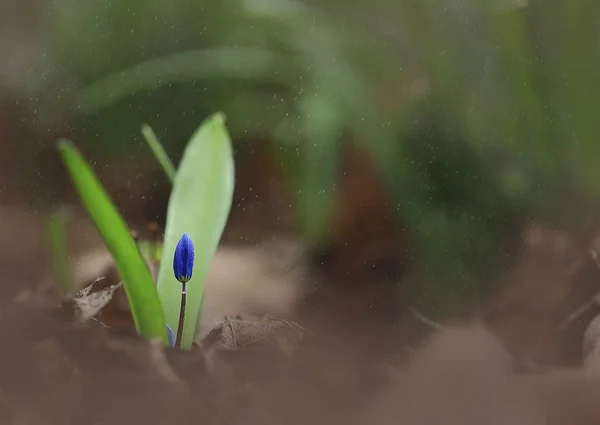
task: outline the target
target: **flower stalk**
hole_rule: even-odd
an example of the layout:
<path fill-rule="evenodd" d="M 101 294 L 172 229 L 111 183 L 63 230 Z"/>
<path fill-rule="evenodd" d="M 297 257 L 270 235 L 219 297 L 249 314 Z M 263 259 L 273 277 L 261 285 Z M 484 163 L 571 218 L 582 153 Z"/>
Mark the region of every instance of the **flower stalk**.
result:
<path fill-rule="evenodd" d="M 194 246 L 192 241 L 188 234 L 184 233 L 181 238 L 176 247 L 174 255 L 173 268 L 176 279 L 182 284 L 181 301 L 180 311 L 177 334 L 175 342 L 175 346 L 180 348 L 183 335 L 185 316 L 187 289 L 186 284 L 192 277 L 194 261 Z"/>

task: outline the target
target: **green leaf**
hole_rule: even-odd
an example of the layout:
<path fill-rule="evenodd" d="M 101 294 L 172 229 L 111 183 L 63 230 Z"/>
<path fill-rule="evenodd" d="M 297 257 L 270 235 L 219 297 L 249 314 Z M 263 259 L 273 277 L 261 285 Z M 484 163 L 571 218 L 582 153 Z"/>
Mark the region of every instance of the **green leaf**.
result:
<path fill-rule="evenodd" d="M 159 337 L 168 345 L 168 340 L 162 307 L 152 280 L 151 274 L 134 241 L 126 224 L 119 214 L 90 166 L 78 150 L 74 147 L 70 141 L 62 140 L 58 142 L 58 149 L 73 183 L 83 203 L 115 261 L 117 267 L 123 279 L 126 292 L 137 331 L 144 337 L 151 338 Z"/>
<path fill-rule="evenodd" d="M 326 238 L 330 228 L 337 200 L 336 191 L 336 185 L 338 180 L 340 148 L 339 140 L 342 123 L 333 103 L 334 98 L 322 93 L 318 96 L 307 89 L 307 94 L 300 102 L 300 108 L 303 118 L 302 123 L 306 137 L 306 142 L 297 156 L 300 167 L 296 167 L 296 175 L 291 177 L 297 188 L 296 207 L 302 231 L 306 240 L 310 244 L 319 243 Z M 293 172 L 294 168 L 286 167 Z"/>
<path fill-rule="evenodd" d="M 299 117 L 288 117 L 280 121 L 273 131 L 276 143 L 273 144 L 273 154 L 284 176 L 295 189 L 294 206 L 300 228 L 305 241 L 310 245 L 320 244 L 328 238 L 338 196 L 337 190 L 340 156 L 340 138 L 344 124 L 336 104 L 337 98 L 330 90 L 319 90 L 318 84 L 311 86 L 309 80 L 302 96 L 297 100 Z"/>
<path fill-rule="evenodd" d="M 296 77 L 296 72 L 284 55 L 275 54 L 267 49 L 237 46 L 186 51 L 149 60 L 109 75 L 93 83 L 82 91 L 76 101 L 77 108 L 84 113 L 94 112 L 106 107 L 125 97 L 141 91 L 147 92 L 175 84 L 212 78 L 226 78 L 286 85 Z"/>
<path fill-rule="evenodd" d="M 169 179 L 172 184 L 175 177 L 176 170 L 171 161 L 163 147 L 152 129 L 149 125 L 144 124 L 141 128 L 141 131 L 153 153 Z"/>
<path fill-rule="evenodd" d="M 219 243 L 231 208 L 234 184 L 234 162 L 230 136 L 225 127 L 225 116 L 221 113 L 216 113 L 206 119 L 192 137 L 186 148 L 177 172 L 169 202 L 162 260 L 160 266 L 158 282 L 158 292 L 164 307 L 167 323 L 174 331 L 178 326 L 181 296 L 181 285 L 175 278 L 173 272 L 173 258 L 176 245 L 185 231 L 190 236 L 195 245 L 195 260 L 193 277 L 187 285 L 187 298 L 185 322 L 182 344 L 182 348 L 191 348 L 200 316 L 205 281 L 209 266 Z"/>
<path fill-rule="evenodd" d="M 70 271 L 68 256 L 68 252 L 66 232 L 67 212 L 63 209 L 58 209 L 51 214 L 48 224 L 48 234 L 49 244 L 51 251 L 53 270 L 56 279 L 62 294 L 66 295 L 74 293 L 75 287 Z"/>

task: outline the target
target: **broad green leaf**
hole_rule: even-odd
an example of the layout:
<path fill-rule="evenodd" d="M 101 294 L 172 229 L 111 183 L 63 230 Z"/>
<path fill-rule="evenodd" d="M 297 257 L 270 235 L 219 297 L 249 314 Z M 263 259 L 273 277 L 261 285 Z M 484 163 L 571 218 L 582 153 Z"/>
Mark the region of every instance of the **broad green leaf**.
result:
<path fill-rule="evenodd" d="M 148 338 L 160 337 L 166 345 L 168 343 L 163 310 L 154 285 L 151 274 L 134 241 L 126 224 L 119 214 L 90 166 L 78 150 L 74 147 L 70 141 L 62 140 L 58 142 L 58 149 L 73 183 L 84 205 L 97 228 L 114 260 L 124 282 L 124 286 L 129 302 L 135 325 L 139 334 Z"/>
<path fill-rule="evenodd" d="M 180 309 L 181 293 L 181 285 L 175 278 L 173 272 L 173 259 L 175 248 L 184 232 L 190 236 L 195 245 L 195 260 L 193 276 L 187 285 L 187 299 L 182 348 L 190 348 L 193 342 L 200 314 L 205 281 L 210 263 L 217 248 L 230 211 L 234 185 L 234 168 L 233 155 L 230 137 L 225 127 L 225 116 L 221 113 L 216 113 L 205 120 L 192 137 L 186 148 L 177 172 L 169 202 L 163 252 L 158 281 L 158 292 L 164 307 L 167 323 L 173 330 L 177 329 Z"/>

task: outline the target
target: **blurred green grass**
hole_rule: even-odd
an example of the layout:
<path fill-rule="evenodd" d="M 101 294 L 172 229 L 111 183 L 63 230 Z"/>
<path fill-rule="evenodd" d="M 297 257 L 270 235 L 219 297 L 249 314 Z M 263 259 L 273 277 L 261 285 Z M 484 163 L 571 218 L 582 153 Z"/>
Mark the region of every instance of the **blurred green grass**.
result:
<path fill-rule="evenodd" d="M 384 184 L 400 223 L 409 230 L 419 254 L 420 272 L 446 290 L 468 292 L 465 288 L 479 288 L 489 271 L 506 268 L 510 235 L 526 217 L 556 225 L 582 224 L 576 210 L 561 203 L 566 199 L 578 202 L 580 211 L 597 206 L 600 178 L 596 87 L 599 79 L 598 26 L 600 4 L 585 1 L 433 0 L 425 2 L 404 0 L 298 2 L 293 0 L 227 0 L 219 2 L 172 0 L 131 0 L 85 3 L 63 0 L 46 4 L 41 19 L 48 64 L 42 75 L 33 73 L 27 94 L 41 134 L 60 110 L 69 117 L 70 129 L 107 156 L 143 149 L 138 134 L 140 123 L 149 122 L 174 159 L 182 150 L 186 135 L 213 110 L 224 110 L 234 140 L 258 136 L 268 140 L 298 198 L 294 202 L 306 238 L 313 243 L 327 237 L 335 201 L 332 192 L 339 179 L 340 144 L 345 133 L 367 150 Z"/>

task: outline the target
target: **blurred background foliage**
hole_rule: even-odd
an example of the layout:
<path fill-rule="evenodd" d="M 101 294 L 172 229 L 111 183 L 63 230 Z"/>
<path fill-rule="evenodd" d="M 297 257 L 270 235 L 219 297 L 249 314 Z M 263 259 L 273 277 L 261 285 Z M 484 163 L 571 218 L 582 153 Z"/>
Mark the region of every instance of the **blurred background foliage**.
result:
<path fill-rule="evenodd" d="M 187 139 L 202 119 L 216 110 L 225 112 L 236 143 L 266 143 L 294 196 L 292 206 L 299 220 L 301 234 L 315 247 L 323 246 L 330 236 L 343 173 L 342 147 L 350 144 L 361 148 L 385 190 L 387 209 L 411 241 L 410 260 L 414 263 L 407 278 L 421 281 L 417 294 L 423 300 L 475 294 L 490 277 L 508 268 L 522 224 L 529 219 L 581 230 L 587 226 L 600 194 L 600 145 L 596 141 L 598 127 L 599 33 L 600 3 L 581 0 L 376 0 L 372 1 L 222 0 L 217 2 L 180 0 L 100 0 L 92 2 L 57 0 L 29 8 L 29 32 L 35 35 L 37 49 L 12 55 L 14 75 L 10 99 L 19 103 L 19 138 L 37 141 L 30 162 L 43 171 L 45 156 L 38 153 L 59 134 L 71 137 L 99 162 L 115 156 L 151 160 L 139 131 L 141 123 L 150 124 L 176 162 Z"/>

